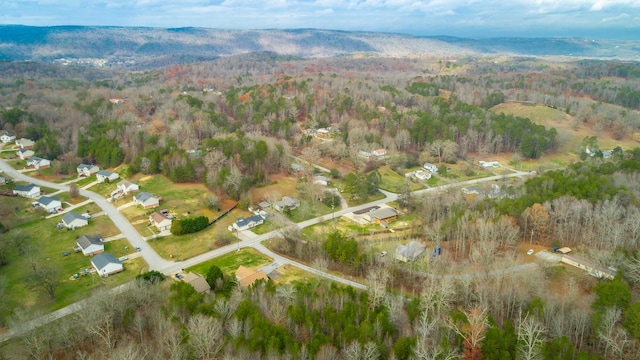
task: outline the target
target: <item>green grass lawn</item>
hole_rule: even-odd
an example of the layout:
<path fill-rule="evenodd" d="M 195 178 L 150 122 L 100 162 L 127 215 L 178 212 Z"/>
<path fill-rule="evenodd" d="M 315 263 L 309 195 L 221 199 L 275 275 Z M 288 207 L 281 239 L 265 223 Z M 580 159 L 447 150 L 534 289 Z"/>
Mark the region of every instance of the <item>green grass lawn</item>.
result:
<path fill-rule="evenodd" d="M 409 179 L 402 175 L 401 175 L 394 171 L 388 166 L 384 166 L 377 169 L 381 176 L 381 182 L 379 186 L 381 189 L 395 193 L 400 193 L 406 190 L 406 186 L 408 185 L 412 191 L 424 188 L 419 183 L 410 181 Z"/>
<path fill-rule="evenodd" d="M 304 200 L 298 208 L 291 211 L 290 214 L 290 220 L 296 223 L 300 222 L 321 216 L 329 214 L 333 211 L 332 208 L 319 201 L 308 201 Z M 339 203 L 338 205 L 338 211 L 339 209 Z"/>
<path fill-rule="evenodd" d="M 104 238 L 120 233 L 108 217 L 100 216 L 90 220 L 89 225 L 72 231 L 64 229 L 57 229 L 56 224 L 60 221 L 60 217 L 45 219 L 39 218 L 24 223 L 2 236 L 12 236 L 12 231 L 23 231 L 19 242 L 28 243 L 25 255 L 19 255 L 16 248 L 12 247 L 8 254 L 8 260 L 9 264 L 3 267 L 3 272 L 7 278 L 7 295 L 5 300 L 8 308 L 20 307 L 33 310 L 51 311 L 79 300 L 87 296 L 89 291 L 96 286 L 101 286 L 102 282 L 90 276 L 86 276 L 76 280 L 69 280 L 73 275 L 85 268 L 91 267 L 90 258 L 72 251 L 78 237 L 85 234 L 101 234 Z M 56 291 L 56 299 L 51 301 L 42 288 L 36 286 L 32 280 L 32 263 L 54 269 L 55 277 L 60 283 Z M 125 254 L 126 240 L 118 240 L 106 245 L 107 251 L 113 251 L 115 256 L 121 256 Z M 119 284 L 129 280 L 138 274 L 133 274 L 125 272 L 109 279 L 109 284 Z M 63 252 L 70 252 L 69 256 L 63 256 Z M 141 259 L 141 264 L 138 268 L 145 264 Z"/>
<path fill-rule="evenodd" d="M 80 188 L 91 183 L 96 181 L 97 179 L 95 175 L 91 175 L 93 176 L 85 177 L 84 177 L 74 183 Z"/>
<path fill-rule="evenodd" d="M 240 265 L 251 268 L 258 268 L 272 262 L 273 260 L 254 249 L 250 248 L 245 248 L 240 250 L 240 252 L 232 252 L 211 260 L 207 261 L 186 269 L 188 271 L 200 274 L 205 275 L 210 267 L 214 265 L 218 266 L 224 274 L 230 275 L 234 273 Z"/>
<path fill-rule="evenodd" d="M 370 195 L 366 197 L 359 197 L 355 196 L 352 194 L 345 191 L 341 194 L 346 200 L 349 206 L 356 206 L 364 204 L 373 201 L 382 199 L 386 196 L 380 192 L 378 192 L 374 195 Z"/>
<path fill-rule="evenodd" d="M 249 212 L 236 209 L 210 226 L 203 230 L 196 233 L 178 236 L 172 235 L 156 239 L 152 239 L 147 242 L 153 247 L 159 255 L 167 259 L 171 256 L 177 260 L 183 260 L 206 252 L 219 247 L 216 243 L 221 234 L 227 235 L 228 232 L 227 227 L 233 224 L 238 217 L 242 216 L 246 217 Z M 149 229 L 141 234 L 149 234 Z M 264 225 L 260 225 L 257 229 Z"/>

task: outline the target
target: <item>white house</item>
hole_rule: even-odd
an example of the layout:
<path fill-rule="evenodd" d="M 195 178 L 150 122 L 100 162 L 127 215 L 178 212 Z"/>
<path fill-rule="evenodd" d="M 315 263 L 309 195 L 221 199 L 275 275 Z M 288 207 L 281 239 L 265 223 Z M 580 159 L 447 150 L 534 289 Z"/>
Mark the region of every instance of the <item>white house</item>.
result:
<path fill-rule="evenodd" d="M 23 197 L 30 198 L 36 198 L 40 196 L 41 190 L 37 185 L 36 187 L 33 183 L 28 185 L 16 185 L 13 189 L 13 193 Z"/>
<path fill-rule="evenodd" d="M 21 148 L 16 151 L 16 155 L 21 159 L 23 160 L 28 159 L 34 156 L 35 152 L 30 149 L 26 148 Z"/>
<path fill-rule="evenodd" d="M 261 224 L 263 224 L 264 220 L 265 219 L 261 216 L 260 215 L 256 215 L 246 218 L 239 217 L 233 225 L 233 229 L 240 231 L 247 230 L 255 227 Z"/>
<path fill-rule="evenodd" d="M 119 178 L 119 174 L 105 170 L 99 170 L 96 174 L 97 180 L 102 183 L 105 182 L 110 182 L 114 181 Z"/>
<path fill-rule="evenodd" d="M 500 165 L 498 161 L 479 161 L 479 165 L 484 168 L 499 167 Z"/>
<path fill-rule="evenodd" d="M 423 244 L 416 241 L 412 241 L 405 245 L 398 245 L 395 251 L 395 255 L 396 259 L 405 262 L 413 261 L 417 259 L 425 250 L 426 246 Z"/>
<path fill-rule="evenodd" d="M 423 166 L 423 168 L 427 171 L 431 172 L 432 173 L 437 173 L 438 171 L 438 169 L 436 165 L 429 163 L 425 163 Z"/>
<path fill-rule="evenodd" d="M 325 176 L 321 175 L 317 175 L 313 177 L 313 183 L 317 185 L 326 186 L 327 186 L 331 183 L 330 179 Z"/>
<path fill-rule="evenodd" d="M 34 148 L 35 142 L 29 139 L 23 138 L 16 140 L 15 143 L 19 148 L 28 149 Z"/>
<path fill-rule="evenodd" d="M 415 179 L 416 178 L 420 180 L 429 180 L 431 177 L 431 173 L 427 172 L 423 170 L 418 170 L 414 172 Z"/>
<path fill-rule="evenodd" d="M 34 156 L 28 160 L 27 161 L 27 166 L 32 166 L 36 169 L 41 169 L 50 167 L 51 163 L 50 160 L 37 157 Z"/>
<path fill-rule="evenodd" d="M 75 212 L 69 212 L 65 214 L 64 214 L 62 218 L 62 223 L 63 223 L 65 227 L 72 230 L 76 228 L 83 227 L 88 225 L 88 219 L 79 214 Z"/>
<path fill-rule="evenodd" d="M 1 135 L 0 136 L 0 141 L 4 143 L 15 141 L 16 137 L 16 136 L 7 132 L 5 132 Z"/>
<path fill-rule="evenodd" d="M 38 206 L 50 213 L 55 213 L 61 210 L 62 210 L 62 205 L 60 200 L 58 196 L 52 196 L 50 197 L 46 196 L 42 196 L 34 203 Z"/>
<path fill-rule="evenodd" d="M 121 192 L 126 195 L 127 194 L 134 191 L 138 191 L 139 190 L 139 186 L 137 184 L 130 182 L 126 180 L 121 180 L 117 185 L 117 190 Z"/>
<path fill-rule="evenodd" d="M 91 263 L 96 270 L 99 275 L 103 277 L 120 272 L 124 270 L 122 263 L 111 254 L 102 252 L 98 254 L 91 259 Z"/>
<path fill-rule="evenodd" d="M 79 176 L 85 176 L 87 177 L 92 175 L 98 172 L 101 169 L 97 166 L 95 165 L 79 164 L 76 169 Z"/>
<path fill-rule="evenodd" d="M 170 230 L 172 222 L 172 218 L 169 217 L 159 212 L 155 212 L 149 216 L 149 220 L 153 226 L 154 226 L 160 231 L 166 231 Z"/>
<path fill-rule="evenodd" d="M 84 235 L 78 238 L 76 243 L 80 248 L 85 256 L 90 256 L 98 254 L 104 252 L 104 246 L 103 239 L 101 235 L 97 234 L 98 235 Z"/>
<path fill-rule="evenodd" d="M 133 199 L 135 203 L 140 205 L 145 209 L 153 208 L 159 206 L 159 202 L 160 202 L 159 198 L 158 198 L 151 194 L 147 192 L 139 192 L 141 193 L 134 195 Z"/>
<path fill-rule="evenodd" d="M 297 199 L 288 196 L 284 196 L 281 200 L 275 202 L 273 206 L 278 211 L 283 211 L 286 209 L 292 210 L 300 206 L 300 201 Z"/>

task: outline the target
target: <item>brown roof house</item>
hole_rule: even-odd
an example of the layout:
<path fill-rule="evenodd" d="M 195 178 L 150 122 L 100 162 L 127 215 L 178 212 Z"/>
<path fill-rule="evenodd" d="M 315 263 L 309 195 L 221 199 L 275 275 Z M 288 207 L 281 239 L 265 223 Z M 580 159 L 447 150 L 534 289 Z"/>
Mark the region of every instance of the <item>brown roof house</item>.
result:
<path fill-rule="evenodd" d="M 245 267 L 241 265 L 236 271 L 236 279 L 238 283 L 242 289 L 246 289 L 257 281 L 260 280 L 269 280 L 265 272 L 261 270 L 257 270 Z"/>
<path fill-rule="evenodd" d="M 208 292 L 211 288 L 205 278 L 200 275 L 193 273 L 189 272 L 184 276 L 183 281 L 190 284 L 198 293 Z"/>
<path fill-rule="evenodd" d="M 389 207 L 383 207 L 369 213 L 364 216 L 367 221 L 378 223 L 383 223 L 383 222 L 387 223 L 397 218 L 398 214 L 397 210 L 393 208 Z"/>
<path fill-rule="evenodd" d="M 149 216 L 149 220 L 153 226 L 154 226 L 160 231 L 166 231 L 170 230 L 172 222 L 172 218 L 169 217 L 159 212 L 155 212 Z"/>

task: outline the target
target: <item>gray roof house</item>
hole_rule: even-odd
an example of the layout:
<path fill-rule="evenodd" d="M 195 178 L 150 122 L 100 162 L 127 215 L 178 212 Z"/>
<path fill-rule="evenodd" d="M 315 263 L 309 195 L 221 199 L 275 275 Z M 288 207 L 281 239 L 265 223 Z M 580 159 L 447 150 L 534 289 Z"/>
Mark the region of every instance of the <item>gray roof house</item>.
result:
<path fill-rule="evenodd" d="M 404 262 L 408 262 L 416 260 L 425 250 L 426 246 L 419 242 L 415 241 L 411 241 L 406 245 L 398 245 L 395 251 L 395 257 L 396 259 Z"/>
<path fill-rule="evenodd" d="M 22 139 L 15 140 L 15 143 L 18 147 L 28 149 L 33 148 L 35 144 L 35 142 L 29 139 L 24 138 L 20 138 Z"/>
<path fill-rule="evenodd" d="M 26 148 L 21 148 L 16 151 L 16 155 L 18 156 L 23 160 L 31 158 L 35 154 L 33 150 Z"/>
<path fill-rule="evenodd" d="M 51 166 L 51 162 L 50 160 L 34 156 L 27 160 L 27 166 L 32 166 L 36 169 L 45 168 L 47 168 Z"/>
<path fill-rule="evenodd" d="M 39 187 L 33 184 L 28 184 L 30 185 L 15 185 L 13 189 L 13 193 L 23 197 L 30 198 L 36 198 L 40 196 L 41 190 Z"/>
<path fill-rule="evenodd" d="M 265 219 L 261 216 L 259 215 L 256 215 L 246 218 L 239 217 L 233 225 L 233 228 L 236 230 L 241 231 L 250 229 L 263 223 Z"/>
<path fill-rule="evenodd" d="M 90 176 L 98 172 L 100 169 L 97 165 L 79 164 L 76 169 L 78 174 L 78 175 L 85 176 Z"/>
<path fill-rule="evenodd" d="M 133 197 L 134 202 L 137 204 L 141 205 L 144 209 L 153 208 L 159 206 L 159 202 L 160 202 L 159 198 L 158 198 L 151 194 L 147 192 L 140 192 Z"/>
<path fill-rule="evenodd" d="M 371 212 L 365 215 L 365 219 L 371 222 L 381 223 L 382 222 L 387 222 L 397 219 L 398 213 L 396 209 L 389 207 L 382 207 Z"/>
<path fill-rule="evenodd" d="M 99 170 L 96 174 L 96 175 L 98 182 L 104 182 L 106 181 L 111 182 L 119 178 L 119 174 L 105 170 Z"/>
<path fill-rule="evenodd" d="M 98 234 L 94 235 L 84 235 L 78 238 L 76 243 L 80 247 L 82 251 L 85 256 L 95 255 L 104 252 L 104 245 L 102 236 Z"/>
<path fill-rule="evenodd" d="M 65 227 L 69 229 L 73 229 L 81 227 L 89 225 L 88 224 L 88 219 L 79 214 L 75 212 L 68 212 L 62 216 L 62 221 Z"/>
<path fill-rule="evenodd" d="M 96 255 L 91 259 L 91 263 L 96 270 L 99 275 L 103 277 L 120 272 L 124 270 L 122 263 L 111 254 L 102 252 Z"/>
<path fill-rule="evenodd" d="M 63 208 L 59 197 L 57 196 L 50 196 L 52 197 L 45 196 L 41 196 L 36 202 L 37 205 L 42 208 L 51 213 L 54 213 Z"/>
<path fill-rule="evenodd" d="M 286 209 L 292 210 L 300 206 L 300 201 L 297 199 L 288 196 L 284 196 L 281 200 L 275 202 L 274 204 L 274 208 L 278 211 L 283 211 Z"/>

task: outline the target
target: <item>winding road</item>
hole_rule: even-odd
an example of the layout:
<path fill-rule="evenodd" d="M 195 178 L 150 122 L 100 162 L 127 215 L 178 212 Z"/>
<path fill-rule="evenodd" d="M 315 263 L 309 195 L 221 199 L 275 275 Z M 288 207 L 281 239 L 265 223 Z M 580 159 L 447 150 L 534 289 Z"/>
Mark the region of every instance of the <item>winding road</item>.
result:
<path fill-rule="evenodd" d="M 319 270 L 313 268 L 275 253 L 264 246 L 261 242 L 279 235 L 277 230 L 259 235 L 246 231 L 238 233 L 239 243 L 228 245 L 179 262 L 169 261 L 162 258 L 155 251 L 143 238 L 131 224 L 105 197 L 86 189 L 79 189 L 80 194 L 96 203 L 120 230 L 122 235 L 128 239 L 132 246 L 141 248 L 140 254 L 146 261 L 150 270 L 157 270 L 167 275 L 200 263 L 243 248 L 251 247 L 272 258 L 277 267 L 288 264 L 299 268 L 312 274 L 326 278 L 358 289 L 367 290 L 366 286 L 357 282 Z M 84 305 L 86 301 L 81 301 L 34 320 L 18 328 L 12 329 L 0 337 L 0 343 L 31 329 L 75 312 Z M 524 172 L 504 167 L 512 173 L 448 184 L 437 187 L 418 190 L 412 193 L 418 195 L 432 193 L 451 188 L 468 186 L 508 178 L 529 176 L 529 172 Z M 5 160 L 0 160 L 0 170 L 17 181 L 31 182 L 36 185 L 63 191 L 67 191 L 69 185 L 54 183 L 31 177 L 13 168 Z M 399 195 L 388 191 L 380 190 L 385 197 L 362 205 L 343 208 L 334 212 L 333 216 L 338 217 L 351 212 L 377 205 L 381 205 L 397 200 Z M 507 269 L 496 270 L 495 274 L 505 274 L 532 268 L 535 264 L 526 264 Z M 327 215 L 297 223 L 301 229 L 327 220 Z M 432 277 L 467 277 L 467 275 L 430 275 Z M 118 287 L 118 291 L 122 291 L 122 287 Z"/>

